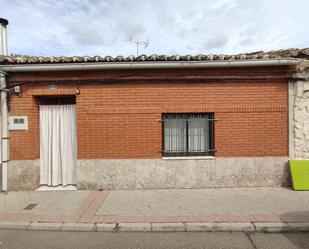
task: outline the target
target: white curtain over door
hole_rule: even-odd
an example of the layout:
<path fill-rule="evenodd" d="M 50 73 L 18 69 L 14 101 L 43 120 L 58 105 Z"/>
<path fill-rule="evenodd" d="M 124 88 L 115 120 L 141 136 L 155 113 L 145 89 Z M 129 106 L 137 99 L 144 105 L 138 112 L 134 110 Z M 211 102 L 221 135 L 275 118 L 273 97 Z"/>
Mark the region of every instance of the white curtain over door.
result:
<path fill-rule="evenodd" d="M 57 186 L 61 185 L 64 186 L 75 184 L 76 154 L 76 110 L 75 105 L 40 105 L 40 185 Z"/>

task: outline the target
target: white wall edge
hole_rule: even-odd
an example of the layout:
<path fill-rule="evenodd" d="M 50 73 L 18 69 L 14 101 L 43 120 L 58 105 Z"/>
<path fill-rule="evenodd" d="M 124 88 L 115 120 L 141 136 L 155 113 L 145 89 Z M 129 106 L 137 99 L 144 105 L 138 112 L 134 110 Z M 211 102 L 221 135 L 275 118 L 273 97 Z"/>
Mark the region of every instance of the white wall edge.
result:
<path fill-rule="evenodd" d="M 288 154 L 290 159 L 294 159 L 295 157 L 295 150 L 294 139 L 295 135 L 294 118 L 294 83 L 293 81 L 289 81 L 288 84 L 288 139 L 289 149 Z"/>

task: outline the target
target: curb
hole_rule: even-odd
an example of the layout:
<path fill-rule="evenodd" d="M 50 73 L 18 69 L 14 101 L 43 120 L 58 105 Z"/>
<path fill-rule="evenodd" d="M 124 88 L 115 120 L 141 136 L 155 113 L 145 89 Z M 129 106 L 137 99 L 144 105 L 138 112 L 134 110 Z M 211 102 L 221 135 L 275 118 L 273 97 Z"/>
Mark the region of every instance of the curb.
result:
<path fill-rule="evenodd" d="M 271 233 L 294 232 L 309 232 L 309 223 L 281 222 L 232 222 L 228 223 L 224 222 L 213 222 L 191 223 L 54 223 L 24 222 L 20 223 L 8 222 L 0 222 L 0 229 L 15 230 L 52 231 L 84 232 L 247 232 L 251 233 L 258 232 Z"/>

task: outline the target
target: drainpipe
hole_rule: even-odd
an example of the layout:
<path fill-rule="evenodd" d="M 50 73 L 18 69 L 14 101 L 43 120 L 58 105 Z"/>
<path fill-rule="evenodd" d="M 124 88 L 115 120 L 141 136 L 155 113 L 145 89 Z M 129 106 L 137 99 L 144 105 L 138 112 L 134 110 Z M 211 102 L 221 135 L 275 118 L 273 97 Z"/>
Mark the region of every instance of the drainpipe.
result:
<path fill-rule="evenodd" d="M 2 176 L 2 191 L 8 191 L 8 180 L 7 167 L 9 159 L 9 145 L 8 122 L 8 115 L 7 96 L 7 92 L 6 73 L 1 71 L 0 72 L 0 87 L 1 95 L 0 93 L 1 99 L 1 123 L 2 121 L 1 130 L 1 154 Z M 8 55 L 7 40 L 7 30 L 8 20 L 1 18 L 0 17 L 1 40 L 1 48 L 2 46 L 1 53 L 3 55 Z"/>

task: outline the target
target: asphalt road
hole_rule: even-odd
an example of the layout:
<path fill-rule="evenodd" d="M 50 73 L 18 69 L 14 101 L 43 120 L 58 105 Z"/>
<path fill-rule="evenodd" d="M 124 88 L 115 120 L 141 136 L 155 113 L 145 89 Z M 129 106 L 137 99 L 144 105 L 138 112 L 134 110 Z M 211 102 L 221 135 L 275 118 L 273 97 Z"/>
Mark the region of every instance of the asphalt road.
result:
<path fill-rule="evenodd" d="M 58 232 L 42 231 L 0 230 L 0 249 L 14 249 L 31 248 L 35 249 L 48 248 L 82 249 L 91 248 L 113 248 L 118 249 L 127 248 L 149 249 L 156 248 L 167 249 L 176 248 L 178 249 L 187 248 L 236 249 L 277 249 L 289 249 L 300 248 L 309 249 L 309 233 L 292 233 L 274 234 L 256 233 L 254 234 L 213 232 L 207 233 L 198 232 L 192 233 L 188 232 L 184 233 L 180 232 L 172 233 L 127 233 L 79 232 Z"/>

